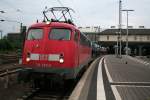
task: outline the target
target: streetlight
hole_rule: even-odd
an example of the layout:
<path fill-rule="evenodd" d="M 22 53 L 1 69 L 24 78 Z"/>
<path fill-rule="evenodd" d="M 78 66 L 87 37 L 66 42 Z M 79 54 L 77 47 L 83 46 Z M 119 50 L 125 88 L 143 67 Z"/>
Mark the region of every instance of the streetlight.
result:
<path fill-rule="evenodd" d="M 0 9 L 0 13 L 5 13 L 5 11 L 1 10 Z"/>
<path fill-rule="evenodd" d="M 2 22 L 6 20 L 1 19 L 0 21 Z"/>
<path fill-rule="evenodd" d="M 127 10 L 123 10 L 121 11 L 126 11 L 127 13 L 127 27 L 126 40 L 126 50 L 125 48 L 126 52 L 126 55 L 128 55 L 128 12 L 131 11 L 135 11 L 133 10 L 125 9 Z"/>
<path fill-rule="evenodd" d="M 1 40 L 3 35 L 2 31 L 3 30 L 0 30 L 1 36 L 0 34 L 1 38 Z M 0 13 L 5 13 L 5 11 L 1 10 L 0 9 Z M 2 20 L 0 20 L 0 21 L 4 21 Z"/>
<path fill-rule="evenodd" d="M 117 39 L 116 42 L 117 40 L 116 49 L 116 57 L 118 57 L 119 51 L 119 41 L 120 37 L 119 36 L 120 32 L 116 32 Z"/>
<path fill-rule="evenodd" d="M 97 35 L 100 31 L 100 26 L 97 26 L 95 29 L 95 43 L 97 40 Z"/>
<path fill-rule="evenodd" d="M 119 0 L 119 28 L 118 29 L 119 29 L 119 32 L 120 34 L 118 35 L 118 41 L 117 41 L 117 44 L 119 45 L 119 48 L 117 49 L 117 52 L 119 52 L 120 58 L 122 57 L 121 48 L 122 48 L 122 44 L 121 44 L 121 37 L 123 37 L 121 35 L 122 34 L 122 31 L 121 30 L 122 30 L 122 0 Z M 120 35 L 120 36 L 119 35 Z M 118 50 L 119 49 L 119 50 Z"/>
<path fill-rule="evenodd" d="M 117 56 L 115 57 L 118 57 L 122 58 L 122 0 L 119 0 L 119 19 L 118 32 L 116 32 L 117 36 L 117 48 L 116 52 Z M 120 56 L 118 56 L 118 55 L 119 55 Z"/>
<path fill-rule="evenodd" d="M 17 21 L 13 20 L 7 20 L 1 19 L 0 21 L 3 22 L 4 21 L 11 22 L 15 22 L 20 24 L 20 34 L 22 31 L 22 22 Z"/>
<path fill-rule="evenodd" d="M 2 31 L 1 29 L 0 31 L 1 35 L 1 40 L 3 36 Z"/>
<path fill-rule="evenodd" d="M 1 38 L 1 40 L 3 35 L 2 30 L 0 30 L 1 36 L 0 34 Z M 0 20 L 1 21 L 2 21 L 4 20 Z"/>

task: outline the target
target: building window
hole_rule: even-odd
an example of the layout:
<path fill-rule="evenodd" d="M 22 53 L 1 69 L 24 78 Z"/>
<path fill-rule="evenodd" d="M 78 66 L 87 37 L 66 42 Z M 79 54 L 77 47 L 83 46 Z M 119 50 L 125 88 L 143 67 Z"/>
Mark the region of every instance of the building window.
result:
<path fill-rule="evenodd" d="M 107 40 L 109 40 L 109 36 L 107 36 Z"/>
<path fill-rule="evenodd" d="M 150 40 L 150 36 L 147 36 L 147 40 Z"/>
<path fill-rule="evenodd" d="M 134 37 L 134 40 L 137 40 L 136 34 Z"/>
<path fill-rule="evenodd" d="M 142 41 L 142 38 L 144 37 L 140 36 L 140 41 Z"/>

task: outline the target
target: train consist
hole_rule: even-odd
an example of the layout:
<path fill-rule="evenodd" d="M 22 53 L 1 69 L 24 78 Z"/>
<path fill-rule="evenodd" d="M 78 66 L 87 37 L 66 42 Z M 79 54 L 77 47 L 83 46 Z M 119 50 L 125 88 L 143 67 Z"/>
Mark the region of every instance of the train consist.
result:
<path fill-rule="evenodd" d="M 88 64 L 92 59 L 92 51 L 91 42 L 84 34 L 80 32 L 72 22 L 69 18 L 69 21 L 65 16 L 66 12 L 67 13 L 71 16 L 69 12 L 72 9 L 65 7 L 53 7 L 43 12 L 44 16 L 44 21 L 41 23 L 37 23 L 30 26 L 26 34 L 26 39 L 24 44 L 22 61 L 22 65 L 24 69 L 19 74 L 19 79 L 28 80 L 33 80 L 35 81 L 41 79 L 50 79 L 57 76 L 60 77 L 65 80 L 71 79 L 75 79 L 84 68 L 84 66 Z M 51 19 L 50 21 L 46 15 L 46 13 L 50 11 L 54 14 L 55 11 L 59 11 L 63 13 L 60 19 L 64 16 L 65 21 L 61 21 L 57 19 Z"/>

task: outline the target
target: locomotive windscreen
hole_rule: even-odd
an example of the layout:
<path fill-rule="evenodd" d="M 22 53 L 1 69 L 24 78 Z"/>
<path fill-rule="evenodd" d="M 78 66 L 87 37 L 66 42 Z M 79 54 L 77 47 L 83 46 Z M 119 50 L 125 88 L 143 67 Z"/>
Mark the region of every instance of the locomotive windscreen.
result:
<path fill-rule="evenodd" d="M 28 33 L 27 40 L 36 40 L 44 38 L 43 37 L 43 29 L 30 29 Z"/>
<path fill-rule="evenodd" d="M 50 33 L 49 34 L 49 39 L 56 40 L 70 40 L 71 32 L 72 31 L 68 29 L 64 29 L 54 28 L 56 29 L 51 29 Z"/>

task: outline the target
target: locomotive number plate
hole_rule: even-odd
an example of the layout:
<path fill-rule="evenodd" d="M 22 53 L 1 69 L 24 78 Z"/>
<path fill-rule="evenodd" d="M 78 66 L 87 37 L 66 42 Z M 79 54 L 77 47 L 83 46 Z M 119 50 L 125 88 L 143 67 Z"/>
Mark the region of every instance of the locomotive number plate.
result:
<path fill-rule="evenodd" d="M 59 61 L 59 59 L 60 55 L 58 54 L 50 54 L 48 58 L 49 61 Z"/>

